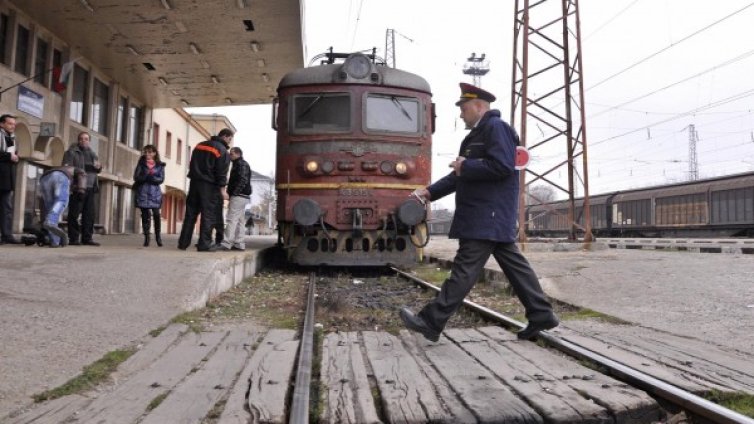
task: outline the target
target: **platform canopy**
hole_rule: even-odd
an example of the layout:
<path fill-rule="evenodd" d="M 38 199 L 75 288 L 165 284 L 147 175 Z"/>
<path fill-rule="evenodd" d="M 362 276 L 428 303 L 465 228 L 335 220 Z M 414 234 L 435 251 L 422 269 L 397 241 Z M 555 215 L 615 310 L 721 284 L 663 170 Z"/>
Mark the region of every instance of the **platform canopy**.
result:
<path fill-rule="evenodd" d="M 69 44 L 72 60 L 81 57 L 94 64 L 152 107 L 210 106 L 269 103 L 275 92 L 276 84 L 286 72 L 303 66 L 304 59 L 302 35 L 302 6 L 300 0 L 120 0 L 16 0 L 15 4 L 44 27 Z"/>

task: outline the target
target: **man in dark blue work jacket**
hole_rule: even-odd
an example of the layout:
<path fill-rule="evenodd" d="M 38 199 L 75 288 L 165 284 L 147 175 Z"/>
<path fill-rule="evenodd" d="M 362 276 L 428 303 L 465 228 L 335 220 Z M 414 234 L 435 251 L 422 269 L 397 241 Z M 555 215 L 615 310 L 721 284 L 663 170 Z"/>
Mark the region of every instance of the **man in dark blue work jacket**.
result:
<path fill-rule="evenodd" d="M 518 333 L 518 339 L 534 339 L 540 331 L 553 328 L 558 325 L 558 321 L 542 290 L 536 275 L 515 244 L 518 202 L 519 176 L 514 167 L 518 137 L 514 129 L 500 119 L 500 111 L 490 109 L 490 103 L 496 99 L 491 93 L 469 84 L 461 83 L 461 99 L 455 104 L 461 108 L 461 116 L 470 132 L 462 142 L 458 156 L 449 166 L 453 168 L 452 172 L 432 185 L 414 192 L 416 196 L 428 200 L 436 200 L 456 192 L 456 209 L 448 237 L 459 239 L 459 247 L 453 262 L 449 279 L 443 284 L 441 292 L 416 315 L 404 307 L 399 314 L 408 329 L 422 333 L 429 340 L 436 341 L 451 316 L 459 307 L 476 282 L 490 256 L 494 256 L 525 308 L 529 325 Z"/>

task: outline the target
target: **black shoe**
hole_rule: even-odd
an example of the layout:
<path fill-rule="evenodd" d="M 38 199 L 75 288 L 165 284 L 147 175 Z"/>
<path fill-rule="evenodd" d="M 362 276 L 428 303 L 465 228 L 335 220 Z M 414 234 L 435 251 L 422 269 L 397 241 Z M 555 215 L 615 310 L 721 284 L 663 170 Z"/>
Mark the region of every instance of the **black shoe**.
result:
<path fill-rule="evenodd" d="M 98 242 L 91 240 L 87 240 L 89 241 L 84 241 L 83 240 L 82 245 L 94 246 L 98 246 L 102 245 Z"/>
<path fill-rule="evenodd" d="M 555 316 L 551 316 L 548 320 L 541 322 L 529 322 L 526 327 L 517 333 L 517 338 L 520 340 L 531 340 L 537 337 L 541 331 L 549 330 L 558 326 L 559 322 Z"/>
<path fill-rule="evenodd" d="M 69 241 L 68 245 L 74 246 L 78 246 L 81 245 L 81 242 L 77 241 Z"/>
<path fill-rule="evenodd" d="M 161 235 L 158 233 L 156 233 L 155 236 L 155 241 L 158 247 L 162 247 L 163 245 L 162 238 L 161 240 Z"/>
<path fill-rule="evenodd" d="M 402 308 L 400 311 L 400 317 L 406 327 L 410 330 L 421 333 L 425 338 L 433 342 L 437 342 L 441 334 L 429 328 L 422 318 L 414 314 L 407 308 Z"/>
<path fill-rule="evenodd" d="M 210 247 L 202 248 L 197 246 L 197 251 L 202 252 L 214 252 L 218 250 L 217 245 L 213 245 L 215 244 L 208 246 Z"/>
<path fill-rule="evenodd" d="M 13 237 L 7 237 L 2 239 L 2 241 L 6 244 L 22 244 L 22 241 Z"/>
<path fill-rule="evenodd" d="M 145 234 L 144 236 L 144 240 L 143 245 L 144 247 L 148 247 L 150 244 L 150 236 L 149 234 Z"/>
<path fill-rule="evenodd" d="M 68 244 L 68 234 L 62 229 L 56 225 L 50 225 L 45 223 L 42 227 L 52 234 L 54 234 L 60 238 L 60 243 L 64 246 Z"/>

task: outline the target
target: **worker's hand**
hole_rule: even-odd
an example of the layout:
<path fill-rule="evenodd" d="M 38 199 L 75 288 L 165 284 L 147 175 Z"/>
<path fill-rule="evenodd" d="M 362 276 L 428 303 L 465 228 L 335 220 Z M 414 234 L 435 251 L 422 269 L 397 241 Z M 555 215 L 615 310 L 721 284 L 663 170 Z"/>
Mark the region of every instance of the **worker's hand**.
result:
<path fill-rule="evenodd" d="M 10 160 L 15 163 L 18 162 L 19 158 L 15 153 L 11 153 L 10 156 Z"/>
<path fill-rule="evenodd" d="M 425 188 L 418 188 L 412 192 L 411 195 L 412 196 L 416 198 L 422 203 L 424 203 L 429 200 L 431 196 L 429 191 Z"/>
<path fill-rule="evenodd" d="M 224 188 L 221 188 L 220 190 L 223 200 L 229 200 L 229 196 L 227 192 Z"/>
<path fill-rule="evenodd" d="M 450 167 L 454 169 L 456 176 L 460 176 L 461 174 L 462 162 L 465 161 L 465 157 L 460 156 L 456 158 L 456 160 L 450 163 L 449 166 Z"/>

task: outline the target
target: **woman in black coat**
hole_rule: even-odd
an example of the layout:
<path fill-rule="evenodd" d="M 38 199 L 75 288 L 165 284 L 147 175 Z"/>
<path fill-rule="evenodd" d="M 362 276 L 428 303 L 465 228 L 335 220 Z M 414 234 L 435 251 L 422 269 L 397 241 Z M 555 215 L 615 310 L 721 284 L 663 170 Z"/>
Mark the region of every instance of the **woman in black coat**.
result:
<path fill-rule="evenodd" d="M 150 242 L 150 218 L 154 218 L 154 231 L 156 244 L 161 247 L 163 245 L 160 232 L 161 226 L 161 221 L 160 210 L 162 202 L 162 192 L 160 186 L 163 183 L 165 174 L 165 163 L 160 160 L 159 153 L 154 145 L 145 145 L 142 151 L 142 155 L 135 169 L 133 178 L 136 201 L 136 206 L 141 209 L 142 226 L 144 235 L 144 247 L 149 246 Z"/>

